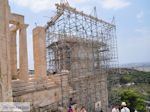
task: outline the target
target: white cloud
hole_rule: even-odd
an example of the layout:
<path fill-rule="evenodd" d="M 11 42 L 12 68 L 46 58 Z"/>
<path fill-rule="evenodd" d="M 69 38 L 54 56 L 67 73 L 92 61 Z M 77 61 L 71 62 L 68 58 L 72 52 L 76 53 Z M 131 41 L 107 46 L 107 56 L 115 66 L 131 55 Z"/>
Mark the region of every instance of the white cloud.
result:
<path fill-rule="evenodd" d="M 122 0 L 101 0 L 100 3 L 102 7 L 106 9 L 110 9 L 117 10 L 125 7 L 130 5 L 132 3 Z"/>
<path fill-rule="evenodd" d="M 141 20 L 144 14 L 143 10 L 142 12 L 141 10 L 136 16 L 136 17 L 139 22 L 143 21 Z"/>
<path fill-rule="evenodd" d="M 142 12 L 141 10 L 137 15 L 136 17 L 139 19 L 141 19 L 144 14 L 143 10 Z"/>
<path fill-rule="evenodd" d="M 71 7 L 75 8 L 79 11 L 82 11 L 88 14 L 91 12 L 93 7 L 90 3 L 92 2 L 96 2 L 96 0 L 91 1 L 93 0 L 68 0 L 69 3 Z"/>
<path fill-rule="evenodd" d="M 54 5 L 57 0 L 9 0 L 9 1 L 14 3 L 19 6 L 28 8 L 34 12 L 36 13 L 47 10 L 55 8 L 54 7 Z"/>
<path fill-rule="evenodd" d="M 8 0 L 13 3 L 14 3 L 19 6 L 23 7 L 28 8 L 32 11 L 36 13 L 47 10 L 51 10 L 49 9 L 54 10 L 55 8 L 55 3 L 60 3 L 60 0 Z M 80 7 L 78 8 L 80 9 L 84 9 L 86 12 L 88 8 L 89 10 L 90 4 L 88 5 L 89 6 L 85 5 L 81 7 L 78 6 L 81 6 L 81 4 L 84 4 L 90 1 L 91 0 L 68 0 L 69 4 L 71 4 L 71 6 L 76 7 Z"/>
<path fill-rule="evenodd" d="M 135 31 L 139 33 L 144 34 L 148 32 L 146 29 L 142 28 L 140 29 L 136 29 Z"/>
<path fill-rule="evenodd" d="M 87 13 L 89 13 L 90 9 L 91 11 L 92 9 L 91 3 L 100 3 L 100 5 L 104 8 L 108 9 L 112 9 L 116 10 L 130 5 L 131 3 L 124 0 L 100 0 L 100 2 L 99 2 L 96 0 L 68 0 L 69 4 L 74 7 L 79 8 L 77 9 L 82 10 L 86 12 Z M 10 0 L 8 1 L 12 2 L 21 7 L 23 7 L 27 8 L 36 13 L 43 11 L 50 10 L 50 9 L 54 10 L 55 9 L 55 5 L 53 4 L 58 3 L 60 3 L 60 0 Z"/>

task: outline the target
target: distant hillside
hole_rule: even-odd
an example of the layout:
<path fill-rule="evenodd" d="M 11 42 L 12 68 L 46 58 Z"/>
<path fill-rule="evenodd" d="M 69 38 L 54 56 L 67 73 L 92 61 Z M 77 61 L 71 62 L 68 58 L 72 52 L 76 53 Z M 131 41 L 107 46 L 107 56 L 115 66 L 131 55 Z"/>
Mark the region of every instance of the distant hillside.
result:
<path fill-rule="evenodd" d="M 125 68 L 120 68 L 119 72 L 117 76 L 118 77 L 121 88 L 120 88 L 121 90 L 130 89 L 135 91 L 140 94 L 142 98 L 148 101 L 150 101 L 150 72 L 136 71 L 138 70 Z"/>
<path fill-rule="evenodd" d="M 146 63 L 135 63 L 123 64 L 119 66 L 122 68 L 128 68 L 137 69 L 135 70 L 141 71 L 150 72 L 150 62 Z"/>

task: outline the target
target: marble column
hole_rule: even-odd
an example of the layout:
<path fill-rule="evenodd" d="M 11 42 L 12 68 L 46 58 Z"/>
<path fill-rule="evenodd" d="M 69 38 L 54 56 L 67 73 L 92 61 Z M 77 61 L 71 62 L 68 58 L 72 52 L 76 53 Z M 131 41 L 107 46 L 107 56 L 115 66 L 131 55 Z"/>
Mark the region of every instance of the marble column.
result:
<path fill-rule="evenodd" d="M 10 29 L 10 58 L 11 70 L 11 74 L 13 78 L 16 78 L 17 76 L 17 51 L 16 38 L 17 28 L 13 28 L 15 29 L 12 28 L 17 26 L 12 26 Z"/>
<path fill-rule="evenodd" d="M 28 60 L 27 45 L 27 39 L 26 30 L 28 26 L 27 24 L 22 24 L 20 25 L 19 34 L 19 66 L 20 70 L 19 79 L 22 80 L 27 80 L 28 78 L 29 73 L 28 72 Z"/>
<path fill-rule="evenodd" d="M 9 24 L 9 20 L 10 12 L 8 2 L 8 0 L 0 0 L 0 102 L 6 102 L 13 101 L 12 96 L 12 90 L 11 86 L 12 88 L 11 81 L 11 74 L 10 57 L 10 41 Z"/>
<path fill-rule="evenodd" d="M 35 27 L 37 28 L 33 29 L 33 42 L 34 58 L 34 63 L 35 77 L 38 78 L 46 78 L 47 76 L 47 70 L 46 57 L 46 53 L 45 38 L 45 28 L 41 27 Z"/>

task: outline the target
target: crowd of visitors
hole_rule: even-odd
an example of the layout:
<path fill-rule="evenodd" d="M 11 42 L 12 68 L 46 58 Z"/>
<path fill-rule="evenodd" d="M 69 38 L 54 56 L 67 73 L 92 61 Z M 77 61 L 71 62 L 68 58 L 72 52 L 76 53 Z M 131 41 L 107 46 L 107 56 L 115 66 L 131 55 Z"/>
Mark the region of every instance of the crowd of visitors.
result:
<path fill-rule="evenodd" d="M 122 102 L 121 105 L 121 109 L 119 109 L 119 105 L 115 105 L 113 109 L 112 108 L 112 112 L 130 112 L 130 110 L 127 106 L 126 102 Z M 87 112 L 84 106 L 82 106 L 82 108 L 80 110 L 77 108 L 74 109 L 74 111 L 73 110 L 71 106 L 70 105 L 68 112 L 83 112 Z M 98 112 L 103 112 L 102 109 Z M 137 110 L 134 111 L 137 112 Z M 96 112 L 97 112 L 97 111 L 96 110 Z"/>
<path fill-rule="evenodd" d="M 87 112 L 84 106 L 83 105 L 80 111 L 79 111 L 76 107 L 74 111 L 73 110 L 71 106 L 70 105 L 68 112 L 83 112 Z"/>
<path fill-rule="evenodd" d="M 127 106 L 126 102 L 122 102 L 121 105 L 121 109 L 119 109 L 119 105 L 115 105 L 113 109 L 112 108 L 112 112 L 130 112 L 130 110 Z M 136 110 L 135 109 L 135 111 L 136 111 Z"/>

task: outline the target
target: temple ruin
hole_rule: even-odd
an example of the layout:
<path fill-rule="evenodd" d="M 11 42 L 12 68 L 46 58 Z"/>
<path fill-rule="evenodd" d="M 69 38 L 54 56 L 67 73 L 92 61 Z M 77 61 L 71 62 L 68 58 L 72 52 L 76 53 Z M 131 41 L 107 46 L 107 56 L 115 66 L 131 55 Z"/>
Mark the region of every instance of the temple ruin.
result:
<path fill-rule="evenodd" d="M 93 112 L 97 110 L 103 110 L 104 112 L 108 112 L 109 107 L 108 102 L 111 97 L 108 93 L 107 77 L 112 76 L 107 72 L 111 69 L 116 65 L 117 59 L 116 51 L 117 47 L 116 42 L 116 36 L 115 32 L 116 26 L 113 24 L 106 22 L 91 15 L 88 15 L 73 8 L 67 3 L 56 4 L 57 11 L 55 16 L 43 27 L 39 26 L 33 29 L 34 69 L 34 75 L 29 74 L 28 66 L 27 43 L 27 37 L 26 30 L 29 25 L 24 23 L 24 16 L 16 14 L 10 12 L 10 9 L 8 4 L 8 0 L 0 0 L 0 70 L 0 102 L 30 102 L 31 106 L 31 112 L 59 111 L 62 109 L 63 112 L 71 105 L 75 107 L 81 108 L 84 105 L 88 112 Z M 19 71 L 17 71 L 17 57 L 16 34 L 19 30 Z"/>

